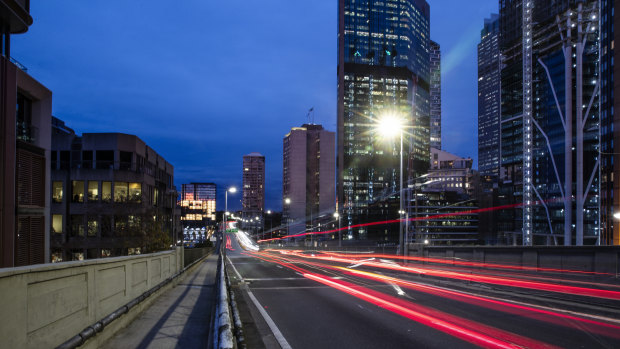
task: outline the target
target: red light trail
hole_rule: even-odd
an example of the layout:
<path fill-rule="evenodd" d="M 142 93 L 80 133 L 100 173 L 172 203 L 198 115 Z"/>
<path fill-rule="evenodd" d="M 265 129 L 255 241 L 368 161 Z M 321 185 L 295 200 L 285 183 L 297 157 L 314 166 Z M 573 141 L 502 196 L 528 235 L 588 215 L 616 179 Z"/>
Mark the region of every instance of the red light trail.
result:
<path fill-rule="evenodd" d="M 409 273 L 461 280 L 462 281 L 470 281 L 496 285 L 546 291 L 583 296 L 604 298 L 615 300 L 620 300 L 620 292 L 607 290 L 555 284 L 535 281 L 528 281 L 505 277 L 501 277 L 477 275 L 419 267 L 415 268 L 394 264 L 379 263 L 371 261 L 367 261 L 363 263 L 366 266 L 405 272 Z M 356 264 L 360 260 L 318 256 L 310 256 L 298 253 L 290 253 L 288 254 L 307 259 L 314 259 L 325 260 L 350 264 Z"/>
<path fill-rule="evenodd" d="M 363 227 L 396 223 L 408 221 L 425 220 L 431 220 L 454 216 L 485 212 L 504 209 L 514 208 L 522 206 L 522 203 L 505 205 L 488 208 L 483 208 L 456 212 L 446 213 L 425 217 L 414 217 L 407 219 L 397 219 L 373 222 L 357 224 L 329 230 L 325 231 L 318 231 L 295 234 L 282 237 L 258 240 L 259 243 L 286 239 L 296 237 L 302 237 L 308 235 L 322 235 L 334 233 L 339 231 L 362 227 Z"/>

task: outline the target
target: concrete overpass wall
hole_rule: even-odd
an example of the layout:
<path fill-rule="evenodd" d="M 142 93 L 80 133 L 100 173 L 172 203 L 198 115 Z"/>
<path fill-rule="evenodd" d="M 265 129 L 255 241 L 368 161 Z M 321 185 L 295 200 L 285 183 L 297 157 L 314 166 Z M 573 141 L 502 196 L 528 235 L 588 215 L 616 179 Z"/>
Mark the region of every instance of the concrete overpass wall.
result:
<path fill-rule="evenodd" d="M 411 244 L 409 248 L 409 256 L 420 256 L 446 259 L 451 261 L 455 260 L 502 264 L 566 270 L 573 270 L 611 274 L 617 277 L 620 275 L 620 246 L 535 246 L 531 247 L 509 246 L 465 246 L 461 247 L 439 246 L 419 246 Z"/>
<path fill-rule="evenodd" d="M 45 348 L 56 347 L 71 338 L 88 326 L 98 321 L 179 271 L 183 268 L 183 247 L 174 250 L 144 255 L 120 257 L 0 269 L 0 307 L 3 311 L 4 320 L 0 322 L 0 348 Z"/>

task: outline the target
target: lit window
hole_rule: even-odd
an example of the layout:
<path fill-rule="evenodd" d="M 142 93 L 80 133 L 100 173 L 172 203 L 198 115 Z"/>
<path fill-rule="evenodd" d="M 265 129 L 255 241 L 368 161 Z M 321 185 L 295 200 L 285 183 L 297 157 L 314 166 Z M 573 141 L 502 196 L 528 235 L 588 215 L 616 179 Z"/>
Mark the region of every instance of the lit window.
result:
<path fill-rule="evenodd" d="M 62 215 L 57 214 L 53 214 L 55 215 L 52 215 L 52 233 L 60 234 L 63 232 Z"/>
<path fill-rule="evenodd" d="M 63 198 L 63 182 L 61 181 L 54 181 L 52 184 L 52 198 L 53 202 L 59 203 L 62 202 Z"/>
<path fill-rule="evenodd" d="M 88 236 L 92 237 L 97 235 L 98 229 L 98 222 L 96 217 L 90 217 L 88 218 L 87 227 L 87 232 Z"/>
<path fill-rule="evenodd" d="M 88 181 L 88 200 L 91 201 L 98 201 L 99 198 L 98 181 Z"/>
<path fill-rule="evenodd" d="M 84 201 L 84 181 L 72 181 L 72 202 L 80 203 Z"/>
<path fill-rule="evenodd" d="M 141 183 L 129 183 L 129 201 L 139 203 L 141 202 L 142 194 L 141 187 Z"/>
<path fill-rule="evenodd" d="M 115 182 L 114 185 L 114 202 L 123 202 L 127 201 L 128 191 L 128 183 L 126 182 Z"/>
<path fill-rule="evenodd" d="M 111 182 L 107 182 L 106 181 L 102 182 L 102 191 L 101 196 L 102 194 L 102 200 L 105 202 L 110 202 L 112 198 L 112 194 L 111 187 L 112 187 Z"/>

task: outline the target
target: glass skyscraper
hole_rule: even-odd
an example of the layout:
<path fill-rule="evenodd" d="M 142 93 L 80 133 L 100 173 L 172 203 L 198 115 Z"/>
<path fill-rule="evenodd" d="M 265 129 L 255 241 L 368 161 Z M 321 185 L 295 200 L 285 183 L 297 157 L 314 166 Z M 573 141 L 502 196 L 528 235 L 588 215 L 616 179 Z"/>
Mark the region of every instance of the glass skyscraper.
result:
<path fill-rule="evenodd" d="M 500 76 L 501 66 L 499 46 L 499 15 L 493 13 L 490 18 L 484 20 L 484 26 L 481 32 L 481 40 L 478 46 L 478 169 L 481 175 L 499 175 L 500 137 L 499 123 L 500 119 Z"/>
<path fill-rule="evenodd" d="M 380 2 L 365 0 L 339 0 L 338 45 L 338 206 L 343 218 L 343 224 L 352 225 L 389 217 L 394 206 L 386 202 L 398 196 L 400 143 L 398 138 L 385 140 L 376 130 L 377 121 L 386 115 L 392 115 L 401 120 L 404 127 L 403 139 L 404 179 L 416 177 L 428 170 L 430 135 L 430 8 L 425 0 L 387 0 Z M 397 231 L 388 232 L 384 227 L 369 231 L 367 227 L 358 227 L 343 234 L 344 238 L 355 239 L 392 240 Z"/>
<path fill-rule="evenodd" d="M 584 1 L 568 0 L 559 2 L 500 0 L 500 48 L 503 55 L 501 77 L 501 149 L 500 196 L 507 199 L 503 204 L 522 203 L 522 207 L 501 213 L 500 221 L 505 225 L 500 228 L 508 239 L 517 244 L 585 245 L 599 243 L 599 97 L 599 9 L 597 0 Z"/>
<path fill-rule="evenodd" d="M 431 40 L 430 43 L 430 70 L 431 68 L 430 77 L 430 147 L 437 149 L 441 149 L 441 53 L 439 44 Z"/>

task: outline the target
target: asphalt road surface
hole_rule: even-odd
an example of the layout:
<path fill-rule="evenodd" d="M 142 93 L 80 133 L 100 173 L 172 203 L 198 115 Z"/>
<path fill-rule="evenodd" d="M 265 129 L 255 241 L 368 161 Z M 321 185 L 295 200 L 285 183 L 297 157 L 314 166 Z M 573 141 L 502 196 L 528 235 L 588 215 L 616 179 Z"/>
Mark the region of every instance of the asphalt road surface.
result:
<path fill-rule="evenodd" d="M 230 277 L 245 282 L 250 297 L 261 311 L 280 346 L 295 348 L 466 348 L 470 347 L 511 348 L 519 347 L 536 348 L 620 348 L 620 285 L 616 276 L 586 273 L 570 273 L 551 270 L 532 270 L 489 265 L 482 266 L 464 261 L 460 263 L 437 261 L 402 260 L 394 256 L 281 250 L 252 250 L 240 245 L 234 234 L 229 234 L 230 239 L 227 251 Z"/>

